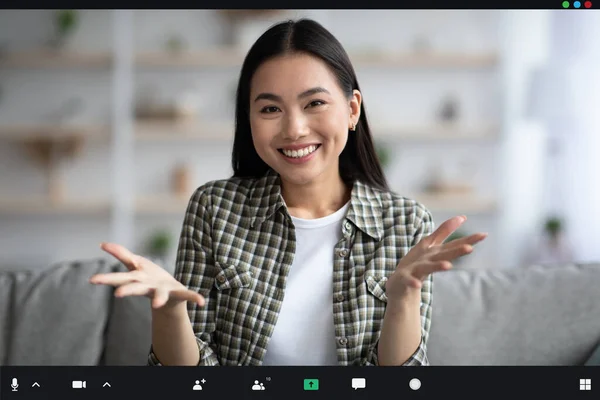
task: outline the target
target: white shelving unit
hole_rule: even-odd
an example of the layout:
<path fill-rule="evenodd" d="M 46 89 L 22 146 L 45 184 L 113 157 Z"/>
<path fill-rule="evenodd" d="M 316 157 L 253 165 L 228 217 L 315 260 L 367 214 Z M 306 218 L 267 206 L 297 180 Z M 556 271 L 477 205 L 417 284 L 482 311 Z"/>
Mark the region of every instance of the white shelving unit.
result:
<path fill-rule="evenodd" d="M 136 217 L 161 216 L 181 219 L 188 200 L 163 193 L 145 196 L 135 192 L 134 176 L 135 158 L 139 143 L 161 146 L 171 142 L 231 142 L 233 138 L 233 121 L 191 121 L 174 122 L 136 121 L 134 117 L 134 94 L 135 77 L 138 72 L 155 70 L 176 72 L 182 69 L 240 67 L 245 54 L 234 48 L 226 47 L 179 53 L 153 52 L 134 53 L 135 11 L 115 10 L 113 14 L 114 52 L 87 53 L 35 51 L 8 54 L 0 58 L 0 68 L 39 69 L 101 69 L 109 71 L 112 80 L 113 100 L 112 110 L 115 115 L 107 126 L 0 125 L 0 140 L 21 140 L 45 137 L 81 136 L 88 140 L 109 140 L 114 179 L 113 194 L 99 200 L 65 200 L 64 204 L 48 203 L 46 199 L 0 199 L 0 213 L 20 214 L 33 213 L 42 214 L 111 215 L 115 240 L 127 244 L 131 243 Z M 421 68 L 432 73 L 449 70 L 495 69 L 500 65 L 500 55 L 494 52 L 456 54 L 448 53 L 409 54 L 351 50 L 350 56 L 356 68 L 385 69 L 401 75 L 405 69 Z M 406 143 L 435 144 L 449 142 L 457 145 L 487 142 L 492 143 L 500 137 L 501 128 L 495 124 L 447 125 L 438 124 L 420 125 L 379 123 L 373 125 L 375 140 Z M 497 199 L 470 195 L 433 195 L 419 192 L 406 194 L 422 202 L 434 212 L 492 215 L 498 211 Z"/>
<path fill-rule="evenodd" d="M 158 68 L 165 70 L 183 68 L 226 67 L 239 67 L 245 54 L 235 48 L 224 47 L 182 53 L 150 52 L 131 54 L 125 57 L 117 51 L 113 54 L 107 52 L 87 53 L 63 51 L 53 52 L 46 50 L 10 53 L 0 58 L 0 68 L 41 69 L 47 68 L 74 69 L 102 68 L 112 70 L 114 87 L 118 89 L 129 84 L 121 81 L 116 75 L 118 64 L 135 76 L 136 70 Z M 421 67 L 438 69 L 475 68 L 492 68 L 500 62 L 496 53 L 470 54 L 434 53 L 417 54 L 364 51 L 354 51 L 349 53 L 356 67 L 390 68 L 391 69 Z M 163 142 L 187 140 L 200 141 L 224 141 L 229 142 L 233 140 L 233 121 L 215 121 L 198 123 L 194 121 L 135 121 L 131 115 L 129 123 L 133 132 L 131 140 L 145 142 Z M 498 127 L 481 124 L 477 126 L 444 125 L 438 124 L 409 126 L 382 124 L 373 126 L 374 138 L 389 141 L 436 143 L 442 141 L 457 142 L 492 141 L 498 138 Z M 80 136 L 89 139 L 110 139 L 110 131 L 122 130 L 116 121 L 113 126 L 31 125 L 0 126 L 0 140 L 23 140 L 49 137 L 57 139 L 64 137 Z M 165 204 L 164 213 L 170 214 L 182 206 L 182 202 L 165 195 L 160 195 L 154 198 L 136 202 L 134 208 L 144 214 L 164 212 L 160 204 Z M 487 200 L 456 201 L 452 207 L 447 206 L 448 199 L 422 195 L 433 208 L 446 209 L 461 209 L 477 212 L 494 209 Z M 83 214 L 87 209 L 94 214 L 98 208 L 106 209 L 105 203 L 100 207 L 76 203 L 45 208 L 46 212 L 55 211 L 61 213 L 71 211 Z M 115 10 L 115 29 L 119 29 L 119 14 L 125 15 L 126 11 Z M 14 203 L 7 202 L 2 210 L 19 209 L 8 205 Z M 114 42 L 122 41 L 126 38 L 120 37 Z M 131 34 L 134 29 L 124 29 Z M 35 208 L 24 206 L 24 210 Z"/>

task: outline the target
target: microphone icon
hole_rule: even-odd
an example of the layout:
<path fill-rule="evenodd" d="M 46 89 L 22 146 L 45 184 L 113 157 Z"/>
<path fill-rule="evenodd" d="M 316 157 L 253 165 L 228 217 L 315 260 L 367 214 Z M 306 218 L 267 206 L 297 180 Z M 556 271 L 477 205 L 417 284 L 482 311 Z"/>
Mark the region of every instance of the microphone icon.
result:
<path fill-rule="evenodd" d="M 11 390 L 16 392 L 19 385 L 18 384 L 17 378 L 12 378 L 12 381 L 11 386 L 13 390 Z"/>

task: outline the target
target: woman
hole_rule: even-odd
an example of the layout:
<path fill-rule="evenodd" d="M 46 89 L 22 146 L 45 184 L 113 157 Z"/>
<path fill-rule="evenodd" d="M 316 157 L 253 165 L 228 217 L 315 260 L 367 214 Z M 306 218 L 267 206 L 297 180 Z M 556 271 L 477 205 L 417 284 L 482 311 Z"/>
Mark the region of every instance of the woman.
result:
<path fill-rule="evenodd" d="M 237 92 L 235 138 L 233 148 L 233 178 L 206 183 L 195 191 L 189 203 L 182 228 L 174 278 L 158 266 L 116 244 L 102 244 L 102 248 L 125 264 L 131 272 L 93 276 L 91 283 L 117 286 L 115 296 L 149 296 L 152 300 L 152 346 L 149 357 L 149 365 L 427 365 L 426 346 L 431 321 L 432 273 L 451 269 L 451 261 L 472 251 L 472 247 L 487 235 L 477 234 L 444 244 L 447 237 L 467 219 L 461 216 L 446 221 L 433 234 L 431 214 L 418 202 L 391 193 L 374 150 L 361 92 L 351 63 L 340 43 L 320 24 L 307 19 L 280 23 L 263 34 L 250 50 L 242 66 Z"/>

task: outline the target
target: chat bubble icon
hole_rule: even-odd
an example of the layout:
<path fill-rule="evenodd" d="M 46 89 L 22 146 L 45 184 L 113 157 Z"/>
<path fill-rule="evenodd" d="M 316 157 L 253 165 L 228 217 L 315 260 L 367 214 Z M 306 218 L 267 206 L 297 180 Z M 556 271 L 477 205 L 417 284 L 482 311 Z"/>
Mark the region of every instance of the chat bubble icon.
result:
<path fill-rule="evenodd" d="M 358 389 L 362 389 L 366 388 L 366 378 L 353 378 L 352 381 L 352 388 L 356 390 Z"/>

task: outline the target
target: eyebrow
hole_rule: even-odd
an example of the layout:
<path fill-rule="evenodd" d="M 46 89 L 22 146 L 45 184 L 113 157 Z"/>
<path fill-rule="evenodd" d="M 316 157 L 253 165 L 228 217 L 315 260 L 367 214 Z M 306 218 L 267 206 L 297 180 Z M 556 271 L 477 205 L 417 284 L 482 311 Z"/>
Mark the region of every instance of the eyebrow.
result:
<path fill-rule="evenodd" d="M 311 96 L 318 93 L 323 93 L 330 94 L 329 91 L 322 87 L 314 87 L 303 92 L 298 95 L 298 99 L 300 99 Z M 282 100 L 281 96 L 276 95 L 272 93 L 261 93 L 255 98 L 255 102 L 262 99 L 276 101 L 281 102 Z"/>

